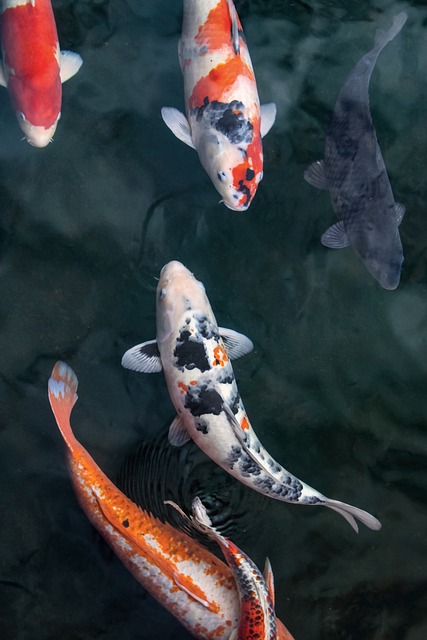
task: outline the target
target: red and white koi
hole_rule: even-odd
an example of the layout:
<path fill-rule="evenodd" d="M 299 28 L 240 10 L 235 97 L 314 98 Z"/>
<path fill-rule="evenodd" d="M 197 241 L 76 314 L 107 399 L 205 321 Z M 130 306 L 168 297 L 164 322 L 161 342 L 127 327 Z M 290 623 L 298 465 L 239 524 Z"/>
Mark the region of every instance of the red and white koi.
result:
<path fill-rule="evenodd" d="M 184 0 L 184 12 L 182 34 L 178 49 L 181 68 L 183 73 L 186 110 L 187 117 L 175 108 L 166 107 L 162 108 L 162 116 L 166 124 L 178 138 L 197 151 L 202 165 L 222 197 L 224 204 L 232 210 L 243 211 L 248 208 L 263 176 L 263 155 L 261 138 L 268 133 L 275 120 L 276 108 L 273 103 L 260 106 L 254 73 L 242 27 L 232 0 Z"/>
<path fill-rule="evenodd" d="M 3 64 L 0 68 L 0 84 L 7 87 L 12 104 L 18 118 L 19 124 L 28 142 L 35 147 L 45 147 L 53 138 L 61 112 L 62 89 L 61 84 L 76 74 L 83 61 L 78 54 L 68 51 L 60 51 L 55 21 L 50 0 L 1 0 L 0 32 L 3 60 Z"/>
<path fill-rule="evenodd" d="M 146 590 L 183 624 L 194 637 L 200 640 L 228 640 L 238 624 L 239 614 L 239 600 L 235 582 L 229 568 L 197 542 L 168 524 L 164 524 L 134 504 L 108 479 L 85 449 L 75 438 L 70 425 L 70 415 L 77 398 L 77 379 L 72 369 L 62 362 L 57 362 L 52 372 L 48 387 L 49 400 L 57 423 L 66 445 L 69 470 L 74 488 L 81 507 L 93 525 L 104 538 L 127 568 Z"/>
<path fill-rule="evenodd" d="M 358 528 L 355 518 L 376 531 L 381 528 L 380 522 L 367 512 L 353 506 L 328 498 L 290 473 L 272 458 L 259 441 L 250 423 L 238 390 L 230 360 L 248 353 L 254 345 L 247 337 L 228 329 L 219 328 L 203 286 L 183 264 L 173 261 L 163 267 L 157 289 L 157 339 L 134 346 L 124 354 L 121 364 L 127 368 L 148 373 L 163 370 L 171 399 L 178 414 L 169 429 L 169 441 L 178 447 L 191 439 L 215 462 L 243 483 L 269 497 L 295 504 L 326 506 L 340 513 L 357 532 Z"/>
<path fill-rule="evenodd" d="M 190 518 L 172 501 L 165 502 L 172 506 L 197 529 L 218 543 L 235 579 L 239 593 L 240 601 L 240 619 L 238 628 L 234 630 L 229 640 L 294 640 L 293 637 L 283 624 L 276 617 L 275 610 L 274 579 L 270 563 L 267 557 L 263 575 L 253 561 L 238 547 L 231 541 L 222 535 L 214 528 L 205 508 L 200 499 L 196 496 L 192 506 L 193 514 Z"/>

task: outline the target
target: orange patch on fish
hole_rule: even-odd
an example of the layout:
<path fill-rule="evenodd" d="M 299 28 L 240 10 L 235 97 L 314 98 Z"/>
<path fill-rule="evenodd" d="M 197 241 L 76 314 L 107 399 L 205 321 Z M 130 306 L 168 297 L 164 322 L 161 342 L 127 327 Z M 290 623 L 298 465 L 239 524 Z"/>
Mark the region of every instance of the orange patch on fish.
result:
<path fill-rule="evenodd" d="M 241 425 L 242 430 L 248 430 L 250 425 L 246 415 L 242 418 Z"/>
<path fill-rule="evenodd" d="M 221 102 L 224 98 L 225 91 L 230 89 L 239 76 L 245 76 L 255 83 L 253 72 L 247 65 L 243 63 L 240 57 L 235 56 L 227 61 L 219 64 L 209 72 L 208 76 L 203 76 L 196 84 L 189 99 L 189 109 L 199 106 L 201 106 L 206 98 L 211 102 L 216 100 Z"/>
<path fill-rule="evenodd" d="M 225 348 L 221 345 L 219 345 L 214 348 L 214 357 L 213 366 L 222 366 L 229 361 Z"/>
<path fill-rule="evenodd" d="M 184 383 L 180 381 L 177 385 L 181 390 L 181 394 L 183 394 L 187 392 L 188 390 L 188 386 Z"/>
<path fill-rule="evenodd" d="M 210 11 L 204 24 L 200 25 L 195 41 L 202 46 L 207 46 L 210 51 L 214 51 L 229 45 L 229 41 L 224 41 L 224 34 L 231 33 L 231 26 L 232 24 L 228 5 L 226 0 L 219 0 L 217 6 Z M 242 29 L 240 21 L 238 19 L 238 29 Z"/>

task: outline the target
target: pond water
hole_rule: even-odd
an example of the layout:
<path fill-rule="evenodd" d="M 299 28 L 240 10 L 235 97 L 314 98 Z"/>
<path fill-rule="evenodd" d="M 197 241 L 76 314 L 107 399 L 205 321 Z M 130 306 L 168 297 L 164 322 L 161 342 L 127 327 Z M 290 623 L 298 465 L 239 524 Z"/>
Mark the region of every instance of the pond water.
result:
<path fill-rule="evenodd" d="M 56 359 L 67 361 L 79 377 L 79 400 L 72 419 L 76 435 L 113 481 L 133 471 L 125 462 L 143 447 L 158 486 L 168 486 L 182 473 L 184 497 L 191 501 L 192 487 L 228 497 L 232 536 L 260 567 L 268 554 L 275 574 L 277 611 L 297 640 L 424 640 L 427 636 L 427 439 L 426 434 L 427 208 L 427 6 L 425 2 L 310 0 L 235 0 L 250 50 L 262 102 L 277 102 L 277 120 L 264 142 L 265 176 L 248 213 L 234 213 L 218 203 L 219 198 L 195 153 L 172 136 L 159 115 L 163 105 L 184 109 L 183 84 L 176 51 L 182 20 L 182 0 L 58 0 L 53 2 L 61 46 L 79 53 L 85 62 L 77 75 L 64 85 L 62 116 L 53 144 L 39 151 L 23 141 L 5 89 L 0 94 L 0 499 L 1 510 L 0 629 L 1 640 L 187 640 L 191 636 L 133 579 L 88 522 L 75 499 L 66 468 L 63 444 L 47 401 L 47 381 Z M 380 533 L 362 527 L 358 536 L 333 511 L 288 505 L 261 497 L 214 468 L 190 443 L 178 458 L 166 452 L 165 430 L 175 416 L 162 375 L 143 376 L 124 370 L 119 363 L 126 348 L 155 336 L 155 290 L 160 268 L 172 258 L 182 261 L 204 283 L 219 324 L 249 335 L 255 351 L 233 365 L 242 397 L 258 437 L 275 458 L 299 477 L 327 495 L 364 508 L 382 520 Z M 325 134 L 338 93 L 350 69 L 372 46 L 377 27 L 389 27 L 393 16 L 404 8 L 409 18 L 400 35 L 382 51 L 370 83 L 372 116 L 396 199 L 407 207 L 400 229 L 405 258 L 398 290 L 386 292 L 371 277 L 351 249 L 336 251 L 323 247 L 319 237 L 335 220 L 328 193 L 313 189 L 302 179 L 306 166 L 323 156 Z"/>

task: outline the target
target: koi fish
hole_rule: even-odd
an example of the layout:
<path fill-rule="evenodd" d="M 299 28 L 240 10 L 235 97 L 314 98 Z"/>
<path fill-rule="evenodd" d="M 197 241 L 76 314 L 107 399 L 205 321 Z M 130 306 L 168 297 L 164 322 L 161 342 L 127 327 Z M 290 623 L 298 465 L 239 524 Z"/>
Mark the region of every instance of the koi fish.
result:
<path fill-rule="evenodd" d="M 52 141 L 61 113 L 62 88 L 61 84 L 76 74 L 83 61 L 78 54 L 68 51 L 60 51 L 55 21 L 50 0 L 2 0 L 0 19 L 0 34 L 2 49 L 3 63 L 0 67 L 0 84 L 7 88 L 21 128 L 27 141 L 34 147 L 44 147 Z"/>
<path fill-rule="evenodd" d="M 367 269 L 383 288 L 393 290 L 398 286 L 403 262 L 403 252 L 398 228 L 405 213 L 405 206 L 395 202 L 387 172 L 377 139 L 369 108 L 369 82 L 378 57 L 385 45 L 396 37 L 406 22 L 407 14 L 402 12 L 394 17 L 392 26 L 386 33 L 378 29 L 373 49 L 360 59 L 348 76 L 338 97 L 326 140 L 324 160 L 312 164 L 304 173 L 304 177 L 313 187 L 330 190 L 332 205 L 340 221 L 328 229 L 321 237 L 322 245 L 333 248 L 341 248 L 351 245 Z"/>
<path fill-rule="evenodd" d="M 128 350 L 122 358 L 122 365 L 132 370 L 149 373 L 163 370 L 171 399 L 178 414 L 169 429 L 169 442 L 178 447 L 191 439 L 214 461 L 241 482 L 269 497 L 295 504 L 326 506 L 339 513 L 358 531 L 356 518 L 373 530 L 381 529 L 381 523 L 367 512 L 342 502 L 330 499 L 297 478 L 275 461 L 260 443 L 250 423 L 237 387 L 230 360 L 244 355 L 253 349 L 252 342 L 245 336 L 229 329 L 219 328 L 202 283 L 180 262 L 172 261 L 162 268 L 157 289 L 157 339 L 142 343 Z"/>
<path fill-rule="evenodd" d="M 241 24 L 232 0 L 184 0 L 184 12 L 182 34 L 178 49 L 180 64 L 184 79 L 184 88 L 187 117 L 175 108 L 165 107 L 161 110 L 163 120 L 176 137 L 197 151 L 202 165 L 208 174 L 226 206 L 234 211 L 245 211 L 249 206 L 263 176 L 263 155 L 261 138 L 266 135 L 274 123 L 277 107 L 272 103 L 260 106 L 256 83 L 252 65 Z"/>
<path fill-rule="evenodd" d="M 238 628 L 234 630 L 229 640 L 249 640 L 253 639 L 262 640 L 294 640 L 293 637 L 283 624 L 276 618 L 275 609 L 274 578 L 270 563 L 267 557 L 263 575 L 249 557 L 231 541 L 223 536 L 214 528 L 205 508 L 200 499 L 196 496 L 192 505 L 193 515 L 189 518 L 173 501 L 165 501 L 178 511 L 184 519 L 189 520 L 198 530 L 217 542 L 234 576 L 239 593 L 240 601 L 240 619 Z"/>
<path fill-rule="evenodd" d="M 226 565 L 189 536 L 158 520 L 134 504 L 108 479 L 85 449 L 75 438 L 70 425 L 70 415 L 77 398 L 77 379 L 72 369 L 62 362 L 57 362 L 52 372 L 48 387 L 49 400 L 59 429 L 67 447 L 68 466 L 76 495 L 85 514 L 130 572 L 152 596 L 162 604 L 198 640 L 229 640 L 233 630 L 238 625 L 239 613 L 239 600 L 235 582 L 229 569 Z"/>

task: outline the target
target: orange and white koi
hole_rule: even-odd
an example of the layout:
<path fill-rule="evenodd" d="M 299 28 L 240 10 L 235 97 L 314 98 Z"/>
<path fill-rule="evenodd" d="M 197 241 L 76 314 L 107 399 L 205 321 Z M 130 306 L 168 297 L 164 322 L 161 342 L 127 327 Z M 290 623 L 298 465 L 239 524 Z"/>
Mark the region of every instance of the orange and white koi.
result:
<path fill-rule="evenodd" d="M 3 64 L 0 68 L 0 84 L 7 87 L 12 104 L 18 118 L 19 124 L 28 142 L 35 147 L 45 147 L 53 138 L 61 112 L 62 89 L 61 84 L 76 74 L 83 61 L 78 54 L 68 51 L 60 51 L 55 21 L 50 0 L 1 0 L 0 32 L 3 60 Z"/>
<path fill-rule="evenodd" d="M 57 423 L 66 445 L 69 470 L 78 500 L 87 517 L 131 573 L 144 587 L 157 600 L 184 625 L 193 636 L 200 640 L 229 640 L 233 630 L 238 625 L 239 613 L 239 600 L 235 582 L 228 566 L 187 535 L 158 520 L 134 504 L 108 479 L 85 449 L 75 438 L 70 425 L 70 415 L 77 398 L 77 379 L 73 371 L 65 363 L 57 362 L 52 372 L 48 387 L 49 400 Z"/>
<path fill-rule="evenodd" d="M 270 563 L 267 557 L 263 575 L 255 564 L 243 551 L 227 538 L 223 536 L 214 528 L 205 508 L 200 499 L 196 496 L 192 506 L 193 514 L 190 518 L 172 501 L 165 502 L 174 507 L 184 518 L 188 520 L 200 531 L 218 543 L 235 579 L 239 593 L 240 601 L 240 619 L 238 628 L 234 630 L 229 640 L 294 640 L 293 637 L 280 620 L 276 619 L 275 608 L 274 579 Z"/>
<path fill-rule="evenodd" d="M 184 0 L 184 12 L 182 34 L 178 49 L 181 68 L 183 73 L 186 110 L 187 117 L 175 108 L 166 107 L 162 108 L 162 116 L 166 124 L 178 138 L 197 151 L 202 165 L 220 194 L 225 205 L 232 210 L 243 211 L 248 208 L 263 176 L 263 155 L 261 138 L 268 133 L 274 122 L 276 114 L 275 103 L 260 106 L 254 73 L 242 27 L 232 0 Z"/>
<path fill-rule="evenodd" d="M 203 286 L 183 264 L 174 260 L 163 267 L 157 289 L 157 339 L 134 346 L 124 354 L 121 364 L 127 368 L 148 373 L 163 370 L 171 399 L 178 414 L 169 429 L 169 441 L 178 447 L 191 439 L 215 462 L 240 481 L 266 496 L 294 504 L 326 506 L 342 515 L 357 532 L 356 518 L 375 531 L 381 528 L 380 522 L 370 514 L 356 507 L 328 498 L 292 474 L 275 461 L 261 444 L 250 423 L 238 390 L 230 360 L 248 353 L 253 347 L 252 342 L 245 336 L 229 329 L 219 328 Z"/>

